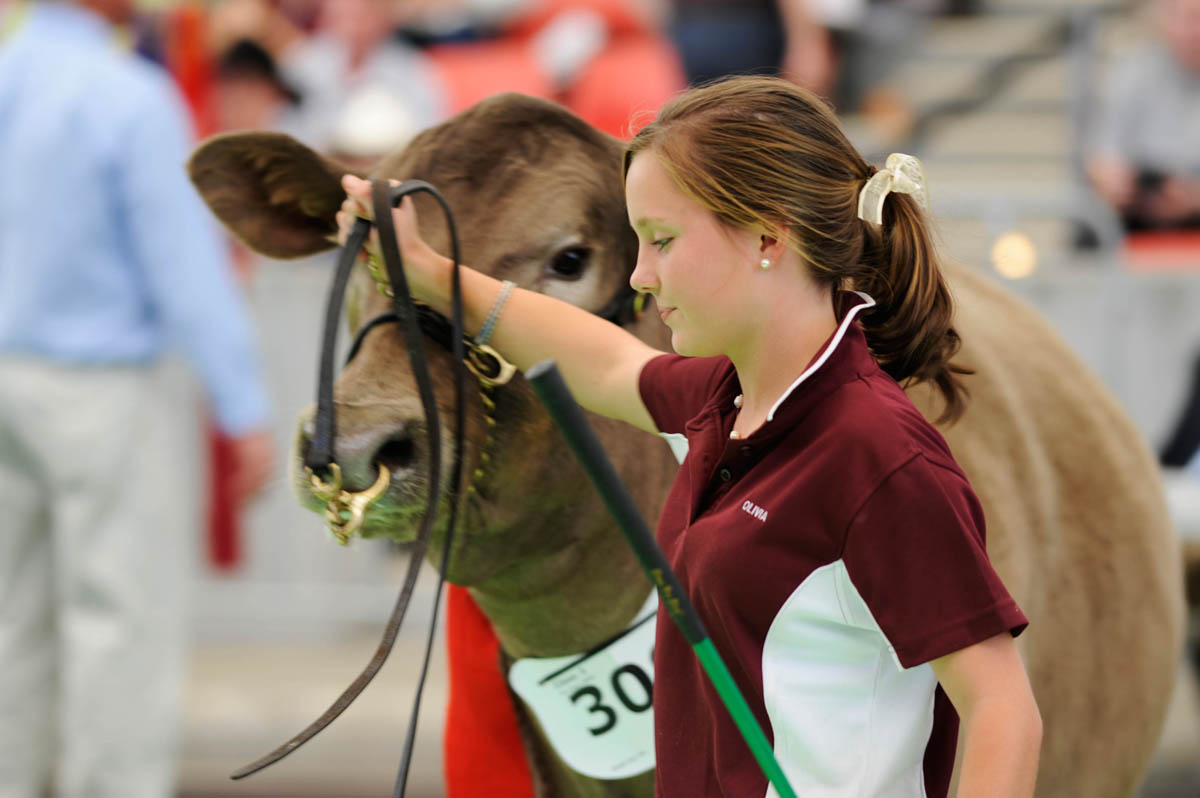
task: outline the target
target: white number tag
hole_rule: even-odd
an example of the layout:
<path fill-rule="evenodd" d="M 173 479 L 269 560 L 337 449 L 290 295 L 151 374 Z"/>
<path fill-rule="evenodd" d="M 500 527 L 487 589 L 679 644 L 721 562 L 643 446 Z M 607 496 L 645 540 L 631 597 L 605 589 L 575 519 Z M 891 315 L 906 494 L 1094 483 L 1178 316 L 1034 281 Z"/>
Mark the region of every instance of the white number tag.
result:
<path fill-rule="evenodd" d="M 573 770 L 596 779 L 623 779 L 646 772 L 655 766 L 652 713 L 653 655 L 657 594 L 654 590 L 625 634 L 604 648 L 586 654 L 551 658 L 518 659 L 508 673 L 509 684 L 534 714 L 556 752 Z"/>

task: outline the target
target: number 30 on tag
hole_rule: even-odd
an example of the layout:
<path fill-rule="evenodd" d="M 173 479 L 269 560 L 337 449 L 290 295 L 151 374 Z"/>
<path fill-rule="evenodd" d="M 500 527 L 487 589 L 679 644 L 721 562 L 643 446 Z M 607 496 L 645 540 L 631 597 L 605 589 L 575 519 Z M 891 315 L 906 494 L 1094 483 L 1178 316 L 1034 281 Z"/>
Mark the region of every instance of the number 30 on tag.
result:
<path fill-rule="evenodd" d="M 554 749 L 567 765 L 579 773 L 598 779 L 624 779 L 654 768 L 652 700 L 654 674 L 652 661 L 657 597 L 653 591 L 629 630 L 606 647 L 584 655 L 517 660 L 508 673 L 509 684 L 535 716 Z"/>

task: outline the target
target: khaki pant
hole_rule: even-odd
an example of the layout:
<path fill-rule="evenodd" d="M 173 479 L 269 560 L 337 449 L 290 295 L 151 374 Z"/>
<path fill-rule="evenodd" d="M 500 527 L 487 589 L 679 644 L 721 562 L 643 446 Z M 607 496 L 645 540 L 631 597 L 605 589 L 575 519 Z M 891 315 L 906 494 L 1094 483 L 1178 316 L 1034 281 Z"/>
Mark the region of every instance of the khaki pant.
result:
<path fill-rule="evenodd" d="M 74 798 L 165 798 L 173 790 L 185 637 L 183 614 L 195 534 L 194 419 L 162 367 L 66 369 L 28 361 L 0 358 L 0 798 L 39 797 L 52 771 L 59 795 Z"/>

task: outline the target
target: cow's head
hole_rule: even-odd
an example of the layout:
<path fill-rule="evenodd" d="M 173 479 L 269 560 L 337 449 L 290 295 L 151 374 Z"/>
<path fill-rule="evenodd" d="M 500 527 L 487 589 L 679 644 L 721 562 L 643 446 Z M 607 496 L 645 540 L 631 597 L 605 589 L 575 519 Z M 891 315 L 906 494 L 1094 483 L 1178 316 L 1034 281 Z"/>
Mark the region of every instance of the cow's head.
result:
<path fill-rule="evenodd" d="M 551 103 L 519 95 L 501 95 L 419 135 L 405 150 L 381 162 L 370 177 L 428 180 L 444 194 L 456 214 L 465 265 L 595 311 L 604 307 L 626 284 L 636 257 L 636 241 L 626 219 L 621 176 L 621 144 Z M 519 560 L 555 555 L 580 542 L 572 537 L 588 533 L 562 519 L 595 504 L 565 445 L 521 377 L 495 391 L 495 411 L 487 413 L 473 381 L 468 383 L 468 440 L 463 470 L 469 487 L 462 509 L 461 538 L 451 562 L 451 579 L 472 585 Z M 335 214 L 344 196 L 339 180 L 345 170 L 284 135 L 249 132 L 215 137 L 195 152 L 190 165 L 193 180 L 215 214 L 250 248 L 274 258 L 295 258 L 331 248 Z M 423 415 L 398 325 L 386 325 L 372 330 L 335 385 L 337 422 L 336 457 L 350 492 L 370 487 L 380 464 L 391 470 L 391 484 L 383 498 L 369 509 L 362 534 L 411 540 L 422 512 L 428 472 Z M 391 306 L 364 270 L 353 279 L 346 304 L 351 331 Z M 646 460 L 646 440 L 636 432 L 599 423 L 615 460 Z M 428 347 L 442 419 L 454 418 L 449 355 L 431 342 Z M 425 195 L 417 197 L 423 236 L 439 251 L 450 254 L 441 210 Z M 310 412 L 301 418 L 293 466 L 295 486 L 305 503 L 320 510 L 300 463 L 311 429 Z M 645 339 L 662 334 L 658 321 L 650 314 L 634 330 Z M 546 523 L 577 531 L 548 535 Z"/>

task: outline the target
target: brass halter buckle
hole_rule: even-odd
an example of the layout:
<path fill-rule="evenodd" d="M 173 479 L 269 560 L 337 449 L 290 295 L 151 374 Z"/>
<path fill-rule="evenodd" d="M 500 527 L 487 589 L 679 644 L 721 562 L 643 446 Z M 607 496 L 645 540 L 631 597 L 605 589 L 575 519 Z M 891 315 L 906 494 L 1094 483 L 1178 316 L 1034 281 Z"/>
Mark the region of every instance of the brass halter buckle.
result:
<path fill-rule="evenodd" d="M 485 387 L 491 387 L 504 385 L 508 383 L 516 373 L 516 366 L 504 359 L 493 347 L 472 342 L 467 342 L 465 365 Z"/>
<path fill-rule="evenodd" d="M 342 489 L 342 474 L 338 463 L 330 463 L 331 480 L 327 483 L 310 468 L 306 467 L 312 492 L 319 499 L 325 502 L 325 514 L 328 528 L 341 545 L 348 545 L 350 538 L 363 526 L 366 510 L 383 495 L 390 483 L 390 471 L 383 465 L 379 464 L 379 475 L 372 487 L 357 493 L 351 493 Z"/>

